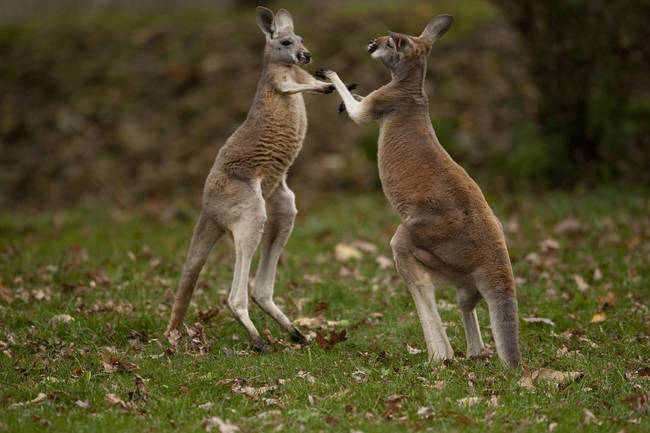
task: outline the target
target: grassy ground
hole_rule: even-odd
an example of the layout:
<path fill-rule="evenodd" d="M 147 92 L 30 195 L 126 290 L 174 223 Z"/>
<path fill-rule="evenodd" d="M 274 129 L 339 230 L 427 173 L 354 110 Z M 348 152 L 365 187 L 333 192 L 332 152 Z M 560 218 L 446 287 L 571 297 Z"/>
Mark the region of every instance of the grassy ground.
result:
<path fill-rule="evenodd" d="M 650 387 L 649 309 L 650 202 L 646 190 L 607 189 L 588 193 L 550 193 L 544 196 L 488 197 L 505 226 L 519 292 L 522 353 L 529 366 L 585 374 L 580 380 L 523 383 L 535 370 L 505 371 L 496 359 L 464 360 L 465 339 L 452 288 L 440 288 L 437 292 L 441 314 L 457 356 L 446 364 L 427 364 L 421 329 L 403 282 L 382 256 L 390 257 L 388 243 L 398 220 L 380 195 L 331 197 L 302 212 L 283 258 L 276 289 L 278 303 L 312 335 L 345 329 L 347 340 L 324 348 L 315 343 L 300 349 L 280 340 L 272 353 L 261 355 L 251 352 L 242 328 L 232 320 L 224 305 L 233 265 L 231 245 L 225 240 L 218 245 L 202 275 L 187 322 L 193 338 L 184 337 L 175 348 L 162 336 L 195 215 L 189 211 L 162 222 L 146 212 L 123 213 L 100 208 L 83 208 L 56 214 L 25 215 L 4 211 L 0 218 L 0 431 L 236 431 L 331 431 L 393 432 L 398 431 L 649 431 L 647 398 Z M 254 305 L 250 313 L 259 330 L 268 329 L 275 339 L 284 338 L 277 326 Z M 333 253 L 338 243 L 353 245 L 363 258 L 338 261 Z M 492 343 L 484 302 L 478 312 L 486 343 Z M 556 325 L 523 321 L 531 316 L 551 319 Z M 299 197 L 298 205 L 304 209 L 309 197 Z"/>

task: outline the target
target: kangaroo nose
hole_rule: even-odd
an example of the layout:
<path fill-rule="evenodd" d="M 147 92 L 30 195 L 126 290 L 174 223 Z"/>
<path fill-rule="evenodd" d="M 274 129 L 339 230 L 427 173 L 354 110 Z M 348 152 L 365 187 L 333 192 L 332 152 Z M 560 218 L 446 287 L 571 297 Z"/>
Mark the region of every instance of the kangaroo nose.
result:
<path fill-rule="evenodd" d="M 310 63 L 311 61 L 312 56 L 310 52 L 304 52 L 303 55 L 305 57 L 306 61 L 306 63 Z"/>

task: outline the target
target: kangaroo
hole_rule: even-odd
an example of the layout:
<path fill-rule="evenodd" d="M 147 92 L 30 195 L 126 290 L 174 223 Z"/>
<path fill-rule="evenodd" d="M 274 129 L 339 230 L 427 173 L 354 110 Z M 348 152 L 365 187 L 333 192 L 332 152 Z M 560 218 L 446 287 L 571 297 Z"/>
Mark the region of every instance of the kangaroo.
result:
<path fill-rule="evenodd" d="M 286 183 L 287 171 L 300 151 L 307 130 L 307 118 L 302 92 L 331 93 L 335 88 L 329 83 L 317 80 L 297 65 L 311 63 L 312 56 L 303 43 L 303 39 L 294 33 L 293 18 L 287 10 L 281 9 L 275 14 L 265 7 L 256 7 L 256 22 L 266 38 L 263 68 L 252 105 L 245 121 L 227 140 L 220 150 L 204 185 L 202 204 L 180 280 L 169 324 L 165 332 L 167 336 L 181 326 L 199 274 L 214 244 L 226 231 L 232 235 L 236 257 L 233 281 L 227 303 L 233 315 L 248 332 L 253 347 L 262 352 L 267 346 L 248 315 L 248 282 L 252 256 L 261 241 L 262 251 L 251 294 L 252 299 L 287 331 L 294 342 L 305 343 L 305 338 L 273 301 L 274 281 L 278 260 L 292 231 L 296 213 L 295 196 Z"/>
<path fill-rule="evenodd" d="M 379 173 L 384 193 L 403 221 L 390 242 L 397 270 L 405 281 L 414 300 L 424 333 L 429 359 L 451 359 L 453 352 L 436 306 L 434 290 L 436 285 L 451 285 L 456 287 L 458 308 L 461 312 L 466 336 L 468 358 L 480 355 L 484 347 L 475 308 L 481 297 L 486 300 L 498 356 L 505 366 L 515 368 L 522 362 L 518 342 L 518 308 L 515 285 L 502 227 L 487 203 L 479 187 L 445 150 L 438 141 L 429 116 L 428 100 L 424 87 L 427 59 L 433 44 L 452 26 L 452 15 L 439 15 L 430 21 L 419 37 L 391 32 L 372 41 L 367 49 L 372 57 L 382 62 L 391 71 L 392 81 L 363 98 L 351 94 L 335 72 L 319 70 L 316 75 L 330 80 L 342 98 L 348 115 L 356 123 L 379 122 L 378 159 Z"/>

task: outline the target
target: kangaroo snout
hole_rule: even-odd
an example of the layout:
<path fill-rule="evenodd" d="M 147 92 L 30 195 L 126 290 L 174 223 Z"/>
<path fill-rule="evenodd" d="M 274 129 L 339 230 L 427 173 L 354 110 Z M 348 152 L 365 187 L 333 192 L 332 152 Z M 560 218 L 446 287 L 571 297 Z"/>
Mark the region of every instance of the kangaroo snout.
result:
<path fill-rule="evenodd" d="M 312 57 L 311 53 L 309 51 L 305 51 L 303 52 L 298 52 L 296 56 L 299 63 L 307 64 L 311 63 Z"/>
<path fill-rule="evenodd" d="M 370 41 L 367 48 L 368 53 L 372 54 L 378 47 L 375 40 L 371 41 Z"/>

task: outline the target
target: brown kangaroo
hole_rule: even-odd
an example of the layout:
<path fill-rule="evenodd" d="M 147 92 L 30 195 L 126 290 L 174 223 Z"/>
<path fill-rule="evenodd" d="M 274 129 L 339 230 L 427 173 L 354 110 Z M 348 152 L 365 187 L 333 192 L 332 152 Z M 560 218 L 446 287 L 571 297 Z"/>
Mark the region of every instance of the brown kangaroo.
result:
<path fill-rule="evenodd" d="M 518 342 L 518 308 L 514 279 L 501 225 L 491 210 L 478 186 L 459 165 L 455 163 L 438 141 L 429 116 L 428 100 L 424 87 L 427 59 L 434 42 L 450 28 L 454 18 L 449 15 L 440 15 L 431 20 L 419 37 L 392 32 L 371 42 L 367 51 L 391 70 L 392 81 L 363 98 L 351 94 L 334 71 L 318 71 L 316 75 L 331 81 L 342 98 L 350 118 L 357 123 L 378 121 L 380 126 L 378 157 L 380 179 L 386 196 L 403 220 L 391 241 L 396 267 L 405 281 L 414 300 L 424 333 L 429 359 L 452 359 L 453 352 L 436 307 L 434 292 L 435 285 L 454 285 L 457 292 L 457 304 L 462 314 L 467 343 L 467 357 L 478 356 L 484 347 L 478 323 L 475 307 L 482 296 L 487 302 L 492 330 L 499 358 L 507 367 L 514 368 L 522 363 Z"/>
<path fill-rule="evenodd" d="M 292 231 L 296 213 L 295 196 L 286 183 L 286 173 L 301 149 L 307 127 L 307 119 L 302 91 L 329 93 L 335 90 L 331 84 L 315 79 L 297 65 L 310 63 L 311 55 L 304 45 L 302 38 L 294 33 L 293 20 L 288 11 L 280 9 L 275 16 L 269 9 L 258 7 L 256 12 L 258 25 L 266 37 L 263 68 L 253 103 L 245 121 L 228 139 L 219 152 L 205 183 L 202 208 L 196 224 L 180 281 L 166 335 L 180 329 L 199 274 L 214 244 L 227 231 L 234 239 L 236 258 L 233 281 L 227 303 L 233 315 L 246 329 L 255 348 L 261 351 L 265 349 L 265 342 L 250 319 L 248 311 L 248 284 L 251 261 L 258 244 L 262 243 L 262 250 L 251 298 L 286 330 L 295 342 L 305 342 L 305 338 L 273 301 L 274 280 L 279 257 Z"/>

